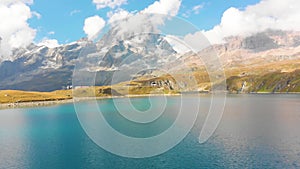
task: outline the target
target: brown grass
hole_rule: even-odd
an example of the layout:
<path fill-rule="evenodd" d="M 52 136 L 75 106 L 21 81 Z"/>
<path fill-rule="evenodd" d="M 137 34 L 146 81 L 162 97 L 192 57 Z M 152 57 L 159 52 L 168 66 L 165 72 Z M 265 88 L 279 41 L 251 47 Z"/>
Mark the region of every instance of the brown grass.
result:
<path fill-rule="evenodd" d="M 59 91 L 47 92 L 36 92 L 28 91 L 8 90 L 3 90 L 1 91 L 0 92 L 0 103 L 14 103 L 25 102 L 44 101 L 51 101 L 62 100 L 71 99 L 72 97 L 70 91 L 63 90 Z"/>

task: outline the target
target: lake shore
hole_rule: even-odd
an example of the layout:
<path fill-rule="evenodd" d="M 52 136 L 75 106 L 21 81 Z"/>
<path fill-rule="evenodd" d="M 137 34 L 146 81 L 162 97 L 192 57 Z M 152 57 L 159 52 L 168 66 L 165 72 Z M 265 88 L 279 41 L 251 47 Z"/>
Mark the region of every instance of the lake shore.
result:
<path fill-rule="evenodd" d="M 47 101 L 34 101 L 28 102 L 10 103 L 0 103 L 0 110 L 6 109 L 21 108 L 39 107 L 50 106 L 55 105 L 72 103 L 77 102 L 92 100 L 98 100 L 116 98 L 130 98 L 147 97 L 152 96 L 150 97 L 161 96 L 179 96 L 182 94 L 163 94 L 165 95 L 159 94 L 145 94 L 141 95 L 134 95 L 116 96 L 112 96 L 94 97 L 78 97 L 70 99 L 59 100 Z"/>
<path fill-rule="evenodd" d="M 45 101 L 33 101 L 29 102 L 9 103 L 0 103 L 0 110 L 6 109 L 23 108 L 40 107 L 57 105 L 61 104 L 65 104 L 77 102 L 92 100 L 98 100 L 116 98 L 130 98 L 147 97 L 152 96 L 150 97 L 161 96 L 179 96 L 182 94 L 141 94 L 139 95 L 132 95 L 116 96 L 112 96 L 92 97 L 78 97 L 70 99 L 59 100 Z M 284 94 L 282 95 L 289 94 L 300 94 L 299 92 L 283 93 L 278 93 L 280 92 L 274 93 L 262 92 L 259 92 L 255 93 L 238 93 L 240 94 L 234 93 L 228 93 L 226 94 L 233 95 L 263 95 Z M 199 93 L 199 95 L 211 95 L 211 93 Z M 196 94 L 190 94 L 193 95 L 198 95 Z"/>
<path fill-rule="evenodd" d="M 0 110 L 6 109 L 23 108 L 40 107 L 51 106 L 55 105 L 72 103 L 77 102 L 92 100 L 112 99 L 113 98 L 133 98 L 146 97 L 165 96 L 179 96 L 182 94 L 141 94 L 139 95 L 132 95 L 116 96 L 112 96 L 92 97 L 78 97 L 70 99 L 59 100 L 45 101 L 33 101 L 29 102 L 9 103 L 0 103 Z M 228 93 L 226 94 L 233 95 L 271 95 L 284 94 L 282 95 L 289 94 L 300 94 L 299 92 L 282 93 L 278 92 L 274 93 L 262 92 L 259 92 L 255 93 Z M 199 95 L 210 95 L 213 93 L 199 93 Z M 193 95 L 198 95 L 196 94 L 190 94 Z"/>

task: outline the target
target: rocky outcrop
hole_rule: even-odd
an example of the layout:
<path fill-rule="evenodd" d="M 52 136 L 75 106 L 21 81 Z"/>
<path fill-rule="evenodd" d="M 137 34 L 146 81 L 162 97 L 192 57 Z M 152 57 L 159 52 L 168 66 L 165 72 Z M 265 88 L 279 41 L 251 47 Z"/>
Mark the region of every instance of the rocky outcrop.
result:
<path fill-rule="evenodd" d="M 242 42 L 242 48 L 254 51 L 255 52 L 259 52 L 268 50 L 277 48 L 280 46 L 276 43 L 275 43 L 273 39 L 268 36 L 264 33 L 260 33 L 249 37 L 246 37 Z"/>
<path fill-rule="evenodd" d="M 296 92 L 300 92 L 300 69 L 299 69 L 292 72 L 274 72 L 268 73 L 261 75 L 257 75 L 237 76 L 233 76 L 227 79 L 227 89 L 229 92 L 236 93 L 250 93 L 263 92 L 274 93 L 279 92 L 283 93 Z"/>
<path fill-rule="evenodd" d="M 115 90 L 109 87 L 110 88 L 102 88 L 98 90 L 97 96 L 119 96 L 123 95 L 119 93 Z"/>
<path fill-rule="evenodd" d="M 136 86 L 150 87 L 159 89 L 170 90 L 177 90 L 180 88 L 174 79 L 175 78 L 169 77 L 165 77 L 163 78 L 150 78 L 146 80 L 141 80 L 133 81 L 138 85 Z"/>
<path fill-rule="evenodd" d="M 225 38 L 226 43 L 219 45 L 215 45 L 215 49 L 222 52 L 243 49 L 248 50 L 251 52 L 260 52 L 278 48 L 283 47 L 296 47 L 300 45 L 300 32 L 289 31 L 271 30 L 266 30 L 268 31 L 258 33 L 244 37 L 238 36 L 233 36 Z"/>
<path fill-rule="evenodd" d="M 147 85 L 153 87 L 164 88 L 169 90 L 173 90 L 178 89 L 177 84 L 175 87 L 175 83 L 172 81 L 167 79 L 163 80 L 157 80 L 153 79 L 155 80 L 150 80 Z"/>

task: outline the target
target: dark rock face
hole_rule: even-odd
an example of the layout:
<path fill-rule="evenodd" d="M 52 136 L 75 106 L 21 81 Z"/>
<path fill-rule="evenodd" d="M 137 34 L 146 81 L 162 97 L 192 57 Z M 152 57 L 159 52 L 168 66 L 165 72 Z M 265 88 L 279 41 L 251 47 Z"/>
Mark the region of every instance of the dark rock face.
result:
<path fill-rule="evenodd" d="M 0 64 L 0 90 L 10 89 L 19 90 L 49 91 L 61 89 L 65 86 L 72 84 L 72 72 L 74 68 L 74 60 L 77 59 L 82 47 L 77 44 L 66 45 L 52 49 L 50 49 L 44 46 L 37 46 L 32 44 L 26 49 L 15 50 L 13 53 L 16 59 L 13 61 L 5 61 Z"/>
<path fill-rule="evenodd" d="M 279 45 L 275 43 L 273 39 L 272 39 L 264 33 L 261 33 L 245 38 L 242 43 L 242 47 L 245 49 L 253 50 L 255 52 L 259 52 L 268 50 L 278 48 L 279 46 Z"/>
<path fill-rule="evenodd" d="M 297 38 L 296 36 L 294 40 L 293 38 L 293 47 L 296 47 L 300 45 L 300 36 L 297 36 Z"/>
<path fill-rule="evenodd" d="M 123 95 L 119 93 L 115 90 L 111 88 L 107 88 L 103 89 L 99 89 L 98 91 L 98 94 L 108 96 L 119 96 Z"/>
<path fill-rule="evenodd" d="M 179 88 L 177 84 L 174 79 L 170 78 L 171 79 L 163 79 L 153 78 L 155 79 L 151 79 L 147 81 L 144 81 L 142 85 L 145 86 L 153 87 L 162 88 L 169 90 L 178 90 Z"/>
<path fill-rule="evenodd" d="M 5 84 L 3 85 L 2 86 L 3 82 L 1 82 L 0 90 L 11 89 L 16 90 L 37 91 L 51 91 L 61 89 L 65 86 L 73 84 L 72 83 L 72 79 L 69 77 L 72 77 L 72 71 L 68 70 L 73 68 L 65 68 L 63 69 L 52 69 L 36 72 L 38 73 L 31 72 L 21 74 L 21 78 L 15 78 L 15 76 L 8 78 L 5 79 Z"/>
<path fill-rule="evenodd" d="M 300 33 L 298 32 L 289 31 L 273 30 L 267 30 L 264 32 L 258 33 L 245 37 L 237 36 L 233 36 L 227 37 L 224 39 L 227 43 L 220 45 L 216 45 L 218 49 L 224 51 L 224 52 L 232 50 L 241 49 L 245 49 L 250 51 L 251 52 L 259 52 L 266 51 L 271 49 L 275 49 L 283 47 L 296 47 L 300 45 Z"/>

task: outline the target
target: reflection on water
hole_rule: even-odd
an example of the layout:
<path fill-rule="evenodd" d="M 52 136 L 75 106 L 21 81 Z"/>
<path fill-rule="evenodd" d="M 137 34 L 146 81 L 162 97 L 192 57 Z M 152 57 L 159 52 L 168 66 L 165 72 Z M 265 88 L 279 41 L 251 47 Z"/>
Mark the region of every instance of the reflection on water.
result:
<path fill-rule="evenodd" d="M 198 136 L 209 107 L 210 100 L 208 96 L 202 96 L 200 112 L 196 124 L 188 136 L 177 146 L 171 150 L 159 156 L 143 159 L 132 159 L 119 157 L 109 153 L 100 148 L 89 139 L 82 129 L 78 121 L 72 104 L 61 105 L 50 107 L 24 109 L 0 110 L 0 168 L 87 168 L 206 168 L 300 168 L 300 162 L 300 95 L 232 95 L 228 97 L 223 118 L 217 130 L 209 141 L 204 144 L 198 144 Z M 155 135 L 172 124 L 172 119 L 166 118 L 168 113 L 172 112 L 172 108 L 177 107 L 176 98 L 172 97 L 169 102 L 165 117 L 158 119 L 157 124 L 161 123 L 161 127 L 142 127 L 135 124 L 126 128 L 122 125 L 121 116 L 115 113 L 111 100 L 99 100 L 100 107 L 112 113 L 104 113 L 106 118 L 117 131 L 134 134 L 130 129 L 135 128 L 137 137 Z M 132 101 L 138 110 L 143 110 L 143 105 L 149 105 L 145 98 L 138 98 Z"/>

